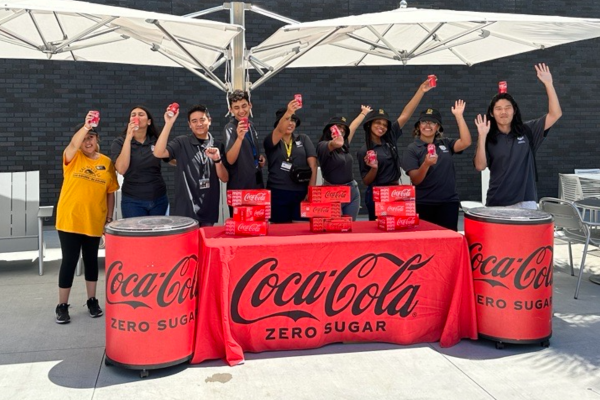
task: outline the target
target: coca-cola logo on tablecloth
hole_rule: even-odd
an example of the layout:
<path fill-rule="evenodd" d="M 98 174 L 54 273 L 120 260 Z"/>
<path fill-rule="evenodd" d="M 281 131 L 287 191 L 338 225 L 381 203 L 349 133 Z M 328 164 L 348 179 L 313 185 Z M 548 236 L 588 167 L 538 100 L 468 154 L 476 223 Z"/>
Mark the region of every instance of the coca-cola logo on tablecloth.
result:
<path fill-rule="evenodd" d="M 286 317 L 296 321 L 304 318 L 320 320 L 311 310 L 316 310 L 321 314 L 331 317 L 347 311 L 356 316 L 366 313 L 377 316 L 383 315 L 403 318 L 410 315 L 419 302 L 418 295 L 421 285 L 410 281 L 413 275 L 428 264 L 433 256 L 426 258 L 420 254 L 414 255 L 405 261 L 388 252 L 378 254 L 366 254 L 352 261 L 341 270 L 326 270 L 301 273 L 295 272 L 285 275 L 279 273 L 279 260 L 275 258 L 263 259 L 251 267 L 236 284 L 231 300 L 231 315 L 234 322 L 242 324 L 249 324 L 276 317 Z M 381 269 L 389 270 L 389 273 L 381 273 Z M 242 310 L 248 310 L 247 315 L 242 315 Z M 285 307 L 286 311 L 276 311 Z"/>
<path fill-rule="evenodd" d="M 470 245 L 470 250 L 472 266 L 475 281 L 482 281 L 494 287 L 498 286 L 507 288 L 511 281 L 514 288 L 518 290 L 524 290 L 532 287 L 536 289 L 543 286 L 547 287 L 551 285 L 553 280 L 552 266 L 553 254 L 553 250 L 552 246 L 546 246 L 540 247 L 522 257 L 514 256 L 505 256 L 501 258 L 495 255 L 483 256 L 483 245 L 480 243 L 474 243 Z"/>
<path fill-rule="evenodd" d="M 198 256 L 194 254 L 183 258 L 169 270 L 162 270 L 162 272 L 148 272 L 143 274 L 123 272 L 127 270 L 124 266 L 122 261 L 115 261 L 108 267 L 106 275 L 107 286 L 106 301 L 110 304 L 125 304 L 135 309 L 139 307 L 150 308 L 154 306 L 167 307 L 174 302 L 181 304 L 186 301 L 193 299 L 197 296 L 197 266 Z M 193 276 L 189 276 L 189 269 L 193 268 Z"/>

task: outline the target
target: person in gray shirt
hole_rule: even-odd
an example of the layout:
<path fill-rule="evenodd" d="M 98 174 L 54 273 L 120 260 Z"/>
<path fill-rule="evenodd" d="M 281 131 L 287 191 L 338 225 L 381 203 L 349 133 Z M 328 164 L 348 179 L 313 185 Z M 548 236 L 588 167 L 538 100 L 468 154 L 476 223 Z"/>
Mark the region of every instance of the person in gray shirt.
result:
<path fill-rule="evenodd" d="M 540 118 L 523 123 L 520 110 L 514 98 L 509 93 L 500 93 L 494 96 L 488 108 L 486 116 L 479 114 L 475 120 L 478 131 L 478 140 L 474 162 L 475 168 L 479 171 L 483 171 L 488 166 L 490 170 L 490 180 L 486 202 L 486 206 L 506 206 L 533 209 L 537 209 L 537 194 L 535 180 L 536 173 L 535 166 L 535 153 L 541 145 L 549 130 L 562 115 L 562 112 L 549 67 L 542 63 L 535 66 L 537 77 L 545 87 L 548 98 L 548 113 Z"/>

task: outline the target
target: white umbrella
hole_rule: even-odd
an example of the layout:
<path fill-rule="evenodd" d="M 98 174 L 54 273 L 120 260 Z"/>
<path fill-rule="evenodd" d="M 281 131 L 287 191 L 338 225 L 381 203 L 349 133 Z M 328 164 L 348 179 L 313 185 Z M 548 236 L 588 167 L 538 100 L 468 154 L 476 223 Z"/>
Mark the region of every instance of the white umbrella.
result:
<path fill-rule="evenodd" d="M 401 8 L 393 11 L 365 14 L 311 22 L 292 24 L 282 27 L 270 37 L 250 51 L 247 63 L 255 68 L 268 71 L 252 86 L 255 88 L 285 67 L 389 66 L 400 65 L 470 65 L 521 53 L 600 36 L 600 19 L 592 19 L 516 14 Z"/>
<path fill-rule="evenodd" d="M 66 0 L 16 0 L 7 2 L 0 2 L 0 57 L 7 58 L 64 60 L 102 62 L 173 67 L 183 66 L 222 90 L 229 90 L 226 84 L 213 74 L 214 69 L 229 59 L 228 47 L 233 38 L 244 30 L 240 26 L 125 8 L 100 5 L 91 3 Z"/>

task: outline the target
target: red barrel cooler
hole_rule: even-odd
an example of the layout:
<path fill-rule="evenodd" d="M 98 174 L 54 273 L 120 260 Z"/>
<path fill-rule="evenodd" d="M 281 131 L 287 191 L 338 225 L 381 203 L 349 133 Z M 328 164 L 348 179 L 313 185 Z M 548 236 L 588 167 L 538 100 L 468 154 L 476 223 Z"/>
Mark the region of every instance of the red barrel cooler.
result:
<path fill-rule="evenodd" d="M 191 218 L 174 216 L 150 216 L 124 219 L 110 223 L 106 229 L 106 318 L 106 364 L 142 370 L 142 376 L 147 376 L 147 370 L 171 366 L 188 361 L 192 355 L 196 316 L 198 260 L 198 223 Z"/>
<path fill-rule="evenodd" d="M 480 337 L 496 341 L 496 346 L 501 349 L 504 343 L 540 343 L 544 346 L 548 346 L 552 331 L 553 242 L 554 236 L 554 229 L 551 215 L 540 211 L 500 207 L 473 208 L 465 212 L 464 228 L 469 247 L 473 273 L 478 332 Z"/>

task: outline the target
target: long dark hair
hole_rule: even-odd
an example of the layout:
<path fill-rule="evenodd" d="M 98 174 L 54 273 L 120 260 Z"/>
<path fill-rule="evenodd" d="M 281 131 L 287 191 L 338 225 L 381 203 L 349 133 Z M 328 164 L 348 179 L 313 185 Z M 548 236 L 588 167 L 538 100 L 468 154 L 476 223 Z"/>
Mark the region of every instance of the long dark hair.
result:
<path fill-rule="evenodd" d="M 497 93 L 492 99 L 487 111 L 487 118 L 490 123 L 490 131 L 486 139 L 492 143 L 497 143 L 497 137 L 499 133 L 497 122 L 493 116 L 493 111 L 496 104 L 499 100 L 507 100 L 513 105 L 514 113 L 511 123 L 511 127 L 510 136 L 514 138 L 524 135 L 524 126 L 520 110 L 514 98 L 509 93 Z"/>
<path fill-rule="evenodd" d="M 127 131 L 127 127 L 129 123 L 131 113 L 134 109 L 138 108 L 143 110 L 147 114 L 148 120 L 152 122 L 147 128 L 147 136 L 154 139 L 158 139 L 159 135 L 156 127 L 154 119 L 151 113 L 147 107 L 140 105 L 132 107 L 129 111 L 127 121 L 125 129 L 122 131 L 121 136 L 125 138 Z"/>
<path fill-rule="evenodd" d="M 363 127 L 365 131 L 365 141 L 367 150 L 371 150 L 375 147 L 371 138 L 371 130 L 372 122 L 378 119 L 383 119 L 387 121 L 388 125 L 387 129 L 385 133 L 381 138 L 382 143 L 390 146 L 395 147 L 394 141 L 390 134 L 391 126 L 391 122 L 385 118 L 374 118 L 374 119 L 364 124 Z"/>

